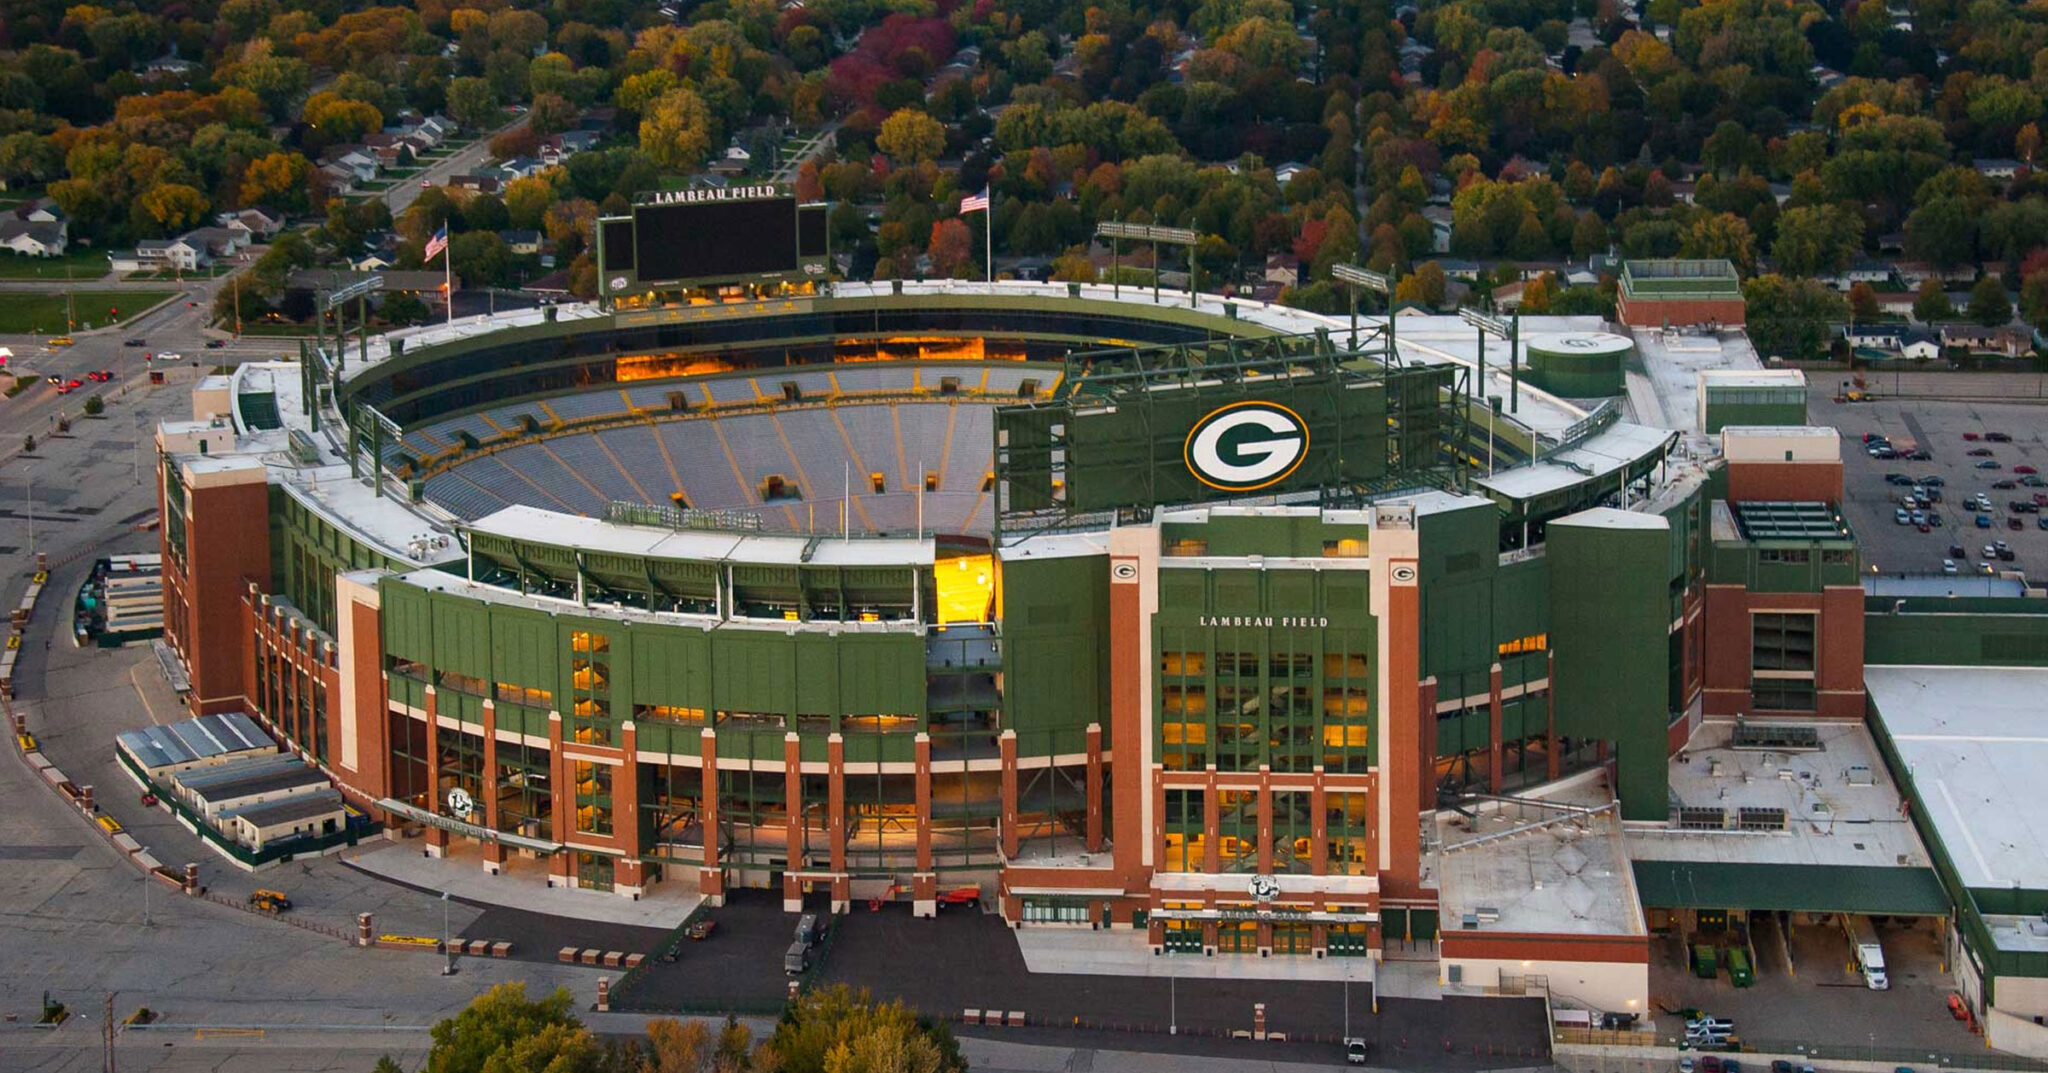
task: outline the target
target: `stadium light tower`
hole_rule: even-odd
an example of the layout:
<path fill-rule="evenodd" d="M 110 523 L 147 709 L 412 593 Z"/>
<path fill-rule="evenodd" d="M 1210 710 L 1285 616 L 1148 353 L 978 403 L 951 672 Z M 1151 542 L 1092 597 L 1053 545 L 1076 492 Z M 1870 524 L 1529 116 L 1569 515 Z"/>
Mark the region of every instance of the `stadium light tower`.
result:
<path fill-rule="evenodd" d="M 1459 316 L 1478 331 L 1478 370 L 1480 381 L 1480 391 L 1484 392 L 1485 360 L 1485 340 L 1489 333 L 1508 342 L 1510 387 L 1509 412 L 1518 413 L 1519 385 L 1517 353 L 1519 349 L 1519 313 L 1507 319 L 1469 307 L 1459 309 Z"/>
<path fill-rule="evenodd" d="M 1120 279 L 1118 271 L 1118 240 L 1125 239 L 1149 242 L 1153 253 L 1154 298 L 1155 304 L 1160 300 L 1160 289 L 1157 250 L 1160 244 L 1179 245 L 1187 249 L 1189 275 L 1190 307 L 1196 306 L 1199 288 L 1194 248 L 1200 238 L 1194 230 L 1117 222 L 1102 222 L 1097 225 L 1096 236 L 1110 238 L 1112 253 L 1112 277 L 1114 294 L 1120 298 Z"/>
<path fill-rule="evenodd" d="M 1358 294 L 1360 290 L 1372 291 L 1386 296 L 1386 331 L 1391 352 L 1394 340 L 1394 312 L 1392 300 L 1397 280 L 1393 274 L 1376 272 L 1347 263 L 1332 265 L 1331 272 L 1333 279 L 1346 286 L 1350 301 L 1351 348 L 1356 351 L 1358 327 Z M 1398 362 L 1398 352 L 1394 356 Z"/>

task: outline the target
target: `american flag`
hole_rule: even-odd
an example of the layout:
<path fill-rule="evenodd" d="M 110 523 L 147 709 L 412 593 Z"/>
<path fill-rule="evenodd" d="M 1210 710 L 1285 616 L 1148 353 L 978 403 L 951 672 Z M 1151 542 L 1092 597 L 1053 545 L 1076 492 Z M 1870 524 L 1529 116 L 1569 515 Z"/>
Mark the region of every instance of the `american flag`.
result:
<path fill-rule="evenodd" d="M 423 260 L 430 261 L 448 247 L 448 237 L 445 223 L 428 241 L 425 246 Z"/>
<path fill-rule="evenodd" d="M 983 190 L 978 194 L 964 198 L 960 204 L 959 213 L 963 215 L 979 211 L 988 211 L 990 207 L 990 189 L 985 185 Z"/>

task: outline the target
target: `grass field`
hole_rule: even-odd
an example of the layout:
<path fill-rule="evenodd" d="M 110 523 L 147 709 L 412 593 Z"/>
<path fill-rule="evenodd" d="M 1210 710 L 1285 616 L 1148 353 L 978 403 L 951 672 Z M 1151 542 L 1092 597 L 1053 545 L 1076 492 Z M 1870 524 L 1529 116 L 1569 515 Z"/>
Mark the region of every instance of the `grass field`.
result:
<path fill-rule="evenodd" d="M 66 332 L 66 298 L 62 292 L 49 293 L 0 292 L 0 333 L 33 333 L 47 337 Z M 78 290 L 72 293 L 79 322 L 72 331 L 104 326 L 109 322 L 109 308 L 118 309 L 122 320 L 128 319 L 175 295 L 176 291 L 106 290 Z"/>
<path fill-rule="evenodd" d="M 111 267 L 104 251 L 77 249 L 59 257 L 43 258 L 0 252 L 0 279 L 17 280 L 63 280 L 67 278 L 67 265 L 72 278 L 82 281 L 97 280 L 107 275 Z"/>

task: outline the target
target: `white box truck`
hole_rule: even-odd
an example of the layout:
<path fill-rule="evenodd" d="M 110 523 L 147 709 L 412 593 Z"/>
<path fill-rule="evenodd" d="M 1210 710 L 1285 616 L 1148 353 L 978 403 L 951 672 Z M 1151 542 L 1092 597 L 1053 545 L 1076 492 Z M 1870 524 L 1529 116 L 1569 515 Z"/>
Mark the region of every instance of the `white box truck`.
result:
<path fill-rule="evenodd" d="M 1874 990 L 1887 990 L 1889 985 L 1883 953 L 1875 930 L 1868 917 L 1854 914 L 1844 914 L 1844 926 L 1854 954 L 1856 965 L 1863 975 L 1867 988 Z"/>

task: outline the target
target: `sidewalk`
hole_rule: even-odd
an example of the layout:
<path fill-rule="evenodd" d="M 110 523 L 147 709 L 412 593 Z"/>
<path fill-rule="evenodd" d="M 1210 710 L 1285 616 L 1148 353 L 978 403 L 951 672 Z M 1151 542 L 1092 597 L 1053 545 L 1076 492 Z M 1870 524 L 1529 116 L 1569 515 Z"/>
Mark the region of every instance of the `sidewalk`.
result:
<path fill-rule="evenodd" d="M 421 890 L 446 891 L 450 896 L 476 904 L 504 907 L 552 916 L 666 930 L 677 927 L 703 901 L 692 885 L 673 878 L 655 885 L 638 900 L 616 893 L 547 887 L 545 864 L 511 856 L 502 874 L 494 876 L 484 871 L 480 847 L 453 843 L 446 859 L 424 856 L 425 839 L 409 839 L 396 842 L 367 842 L 343 855 L 343 862 L 363 872 Z"/>
<path fill-rule="evenodd" d="M 1146 932 L 1127 929 L 1103 931 L 1089 929 L 1021 928 L 1013 933 L 1030 973 L 1195 979 L 1350 981 L 1357 984 L 1373 984 L 1379 962 L 1366 958 L 1260 957 L 1255 954 L 1221 954 L 1206 958 L 1197 953 L 1153 954 Z"/>

